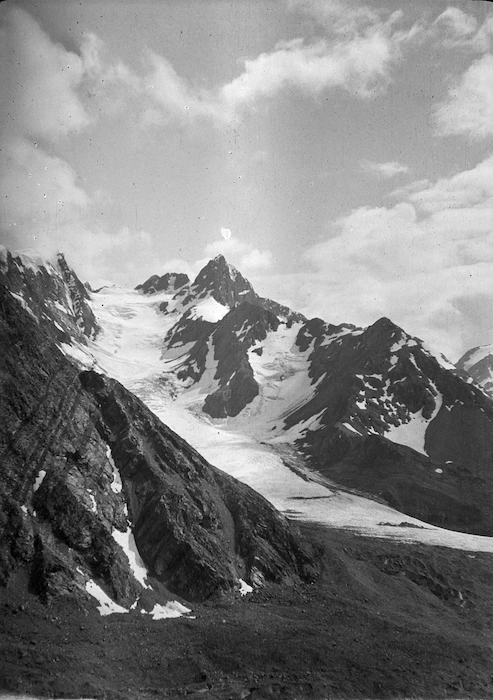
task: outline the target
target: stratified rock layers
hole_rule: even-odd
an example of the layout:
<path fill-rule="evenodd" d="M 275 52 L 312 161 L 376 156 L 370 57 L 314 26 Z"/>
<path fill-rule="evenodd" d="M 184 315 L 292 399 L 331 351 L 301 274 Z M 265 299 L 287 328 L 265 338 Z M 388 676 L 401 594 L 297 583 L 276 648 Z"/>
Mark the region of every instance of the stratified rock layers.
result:
<path fill-rule="evenodd" d="M 2 397 L 0 439 L 1 470 L 0 477 L 0 577 L 4 583 L 12 573 L 23 566 L 30 574 L 32 587 L 44 597 L 79 593 L 88 575 L 98 580 L 112 598 L 123 605 L 130 605 L 142 589 L 131 570 L 127 557 L 112 535 L 115 529 L 125 533 L 130 522 L 137 545 L 150 576 L 162 582 L 169 590 L 198 601 L 236 586 L 240 577 L 253 583 L 315 576 L 311 554 L 290 524 L 256 493 L 210 465 L 184 441 L 164 426 L 143 404 L 119 384 L 93 372 L 80 372 L 59 350 L 37 322 L 2 285 L 0 289 L 0 376 Z"/>

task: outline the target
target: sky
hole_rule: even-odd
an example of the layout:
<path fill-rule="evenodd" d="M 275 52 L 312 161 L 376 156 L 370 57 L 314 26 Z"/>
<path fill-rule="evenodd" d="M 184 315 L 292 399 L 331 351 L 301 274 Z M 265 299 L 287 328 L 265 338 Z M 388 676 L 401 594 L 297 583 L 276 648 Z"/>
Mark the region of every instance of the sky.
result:
<path fill-rule="evenodd" d="M 493 6 L 483 1 L 324 0 L 175 0 L 134 3 L 129 0 L 8 0 L 0 5 L 0 242 L 15 250 L 34 249 L 48 258 L 61 249 L 81 278 L 97 285 L 108 281 L 133 287 L 153 274 L 182 270 L 193 276 L 209 258 L 221 253 L 251 281 L 259 293 L 330 322 L 368 325 L 384 315 L 455 360 L 470 347 L 493 342 Z"/>

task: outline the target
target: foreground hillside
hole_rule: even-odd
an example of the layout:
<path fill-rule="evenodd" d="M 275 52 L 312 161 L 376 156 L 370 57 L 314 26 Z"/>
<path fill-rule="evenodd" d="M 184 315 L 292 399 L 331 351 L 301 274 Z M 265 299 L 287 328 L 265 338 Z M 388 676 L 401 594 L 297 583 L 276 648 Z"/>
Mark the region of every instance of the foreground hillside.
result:
<path fill-rule="evenodd" d="M 155 621 L 134 611 L 124 615 L 99 616 L 89 602 L 55 601 L 47 607 L 25 589 L 26 582 L 19 577 L 0 590 L 2 625 L 0 632 L 0 689 L 43 696 L 109 698 L 117 700 L 190 697 L 208 700 L 276 698 L 320 700 L 324 698 L 485 698 L 493 695 L 492 625 L 493 621 L 493 563 L 489 554 L 467 554 L 444 549 L 363 538 L 312 527 L 303 527 L 304 537 L 324 547 L 322 575 L 316 583 L 286 587 L 270 586 L 243 597 L 191 605 L 193 617 Z"/>

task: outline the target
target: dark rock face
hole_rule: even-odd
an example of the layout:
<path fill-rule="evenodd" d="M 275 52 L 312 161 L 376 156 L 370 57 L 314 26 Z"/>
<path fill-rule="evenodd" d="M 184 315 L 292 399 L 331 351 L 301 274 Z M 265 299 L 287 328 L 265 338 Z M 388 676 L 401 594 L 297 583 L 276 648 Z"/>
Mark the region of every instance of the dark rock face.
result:
<path fill-rule="evenodd" d="M 135 289 L 141 291 L 146 294 L 153 294 L 162 291 L 176 291 L 189 283 L 188 275 L 181 273 L 167 273 L 162 276 L 156 275 L 152 276 L 142 284 L 136 286 Z"/>
<path fill-rule="evenodd" d="M 200 298 L 202 294 L 209 293 L 219 303 L 225 306 L 233 307 L 237 304 L 247 301 L 252 302 L 255 298 L 255 293 L 249 281 L 244 278 L 234 267 L 228 264 L 222 255 L 219 255 L 209 262 L 198 274 L 193 284 L 191 292 L 194 296 Z"/>
<path fill-rule="evenodd" d="M 320 380 L 312 399 L 286 419 L 287 428 L 322 412 L 319 429 L 307 432 L 302 444 L 313 465 L 339 483 L 381 496 L 391 505 L 405 513 L 443 527 L 489 535 L 493 534 L 493 510 L 490 503 L 493 490 L 493 403 L 479 390 L 440 364 L 422 345 L 421 341 L 409 336 L 387 319 L 382 319 L 365 330 L 331 327 L 316 318 L 300 329 L 297 342 L 302 349 L 313 347 L 310 357 L 310 377 Z M 385 436 L 394 429 L 413 421 L 419 422 L 416 430 L 422 432 L 423 454 L 411 445 L 395 444 Z"/>
<path fill-rule="evenodd" d="M 255 492 L 212 467 L 180 438 L 169 430 L 136 398 L 116 382 L 90 371 L 81 373 L 54 345 L 49 335 L 2 285 L 0 289 L 0 372 L 2 397 L 0 429 L 1 476 L 0 480 L 0 579 L 3 584 L 18 568 L 28 571 L 33 589 L 46 599 L 62 595 L 84 596 L 88 579 L 95 579 L 114 600 L 128 607 L 142 590 L 131 569 L 127 557 L 114 538 L 114 531 L 124 532 L 131 528 L 141 555 L 152 578 L 177 593 L 196 601 L 236 587 L 239 576 L 255 584 L 316 575 L 311 553 L 288 522 Z"/>
<path fill-rule="evenodd" d="M 58 253 L 56 265 L 24 255 L 13 254 L 5 249 L 0 256 L 0 281 L 15 297 L 19 305 L 26 309 L 32 316 L 52 338 L 61 342 L 69 342 L 70 338 L 74 338 L 80 342 L 85 343 L 87 337 L 93 337 L 98 333 L 99 328 L 91 308 L 88 303 L 89 297 L 88 291 L 68 265 L 63 255 Z"/>
<path fill-rule="evenodd" d="M 212 336 L 214 351 L 214 357 L 217 361 L 217 368 L 215 376 L 219 383 L 217 390 L 205 399 L 203 410 L 214 418 L 238 415 L 258 394 L 258 386 L 254 378 L 253 371 L 248 359 L 248 350 L 257 342 L 265 339 L 268 331 L 278 329 L 279 321 L 275 315 L 259 307 L 246 302 L 233 309 L 219 322 Z"/>

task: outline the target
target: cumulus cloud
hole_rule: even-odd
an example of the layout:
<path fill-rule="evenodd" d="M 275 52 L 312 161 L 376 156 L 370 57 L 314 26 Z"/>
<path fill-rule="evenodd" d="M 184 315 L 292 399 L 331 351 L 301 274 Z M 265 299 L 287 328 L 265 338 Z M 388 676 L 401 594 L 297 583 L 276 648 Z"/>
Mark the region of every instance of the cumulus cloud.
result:
<path fill-rule="evenodd" d="M 454 87 L 450 89 L 447 99 L 437 107 L 434 115 L 438 134 L 443 136 L 454 135 L 465 135 L 472 139 L 480 139 L 493 135 L 493 55 L 488 53 L 473 62 Z"/>
<path fill-rule="evenodd" d="M 389 179 L 397 175 L 408 172 L 409 167 L 396 161 L 384 162 L 374 162 L 363 158 L 360 162 L 360 167 L 363 171 L 382 178 Z"/>
<path fill-rule="evenodd" d="M 419 188 L 391 207 L 360 207 L 336 222 L 335 235 L 307 250 L 304 256 L 316 273 L 311 280 L 306 280 L 299 292 L 306 294 L 305 311 L 312 315 L 321 314 L 329 320 L 351 321 L 365 325 L 384 315 L 389 316 L 407 330 L 429 341 L 454 359 L 470 345 L 488 341 L 493 335 L 493 292 L 490 287 L 493 271 L 493 158 L 488 158 L 473 169 Z M 479 330 L 488 334 L 478 338 Z"/>
<path fill-rule="evenodd" d="M 173 116 L 192 120 L 201 116 L 220 122 L 234 120 L 242 110 L 253 108 L 259 101 L 274 97 L 285 89 L 296 89 L 308 95 L 315 96 L 326 90 L 341 88 L 359 97 L 368 98 L 387 86 L 391 79 L 391 69 L 401 57 L 403 48 L 414 38 L 418 30 L 415 26 L 402 31 L 396 27 L 403 17 L 397 12 L 384 19 L 368 8 L 354 6 L 351 13 L 345 13 L 338 3 L 332 3 L 332 8 L 339 19 L 331 24 L 331 34 L 307 43 L 301 38 L 281 42 L 270 51 L 244 61 L 243 71 L 227 84 L 208 91 L 195 89 L 180 77 L 166 58 L 152 51 L 147 51 L 146 58 L 148 69 L 143 81 L 145 95 L 169 117 Z M 159 114 L 152 110 L 146 112 L 147 123 L 159 123 Z M 325 15 L 330 10 L 327 4 Z"/>
<path fill-rule="evenodd" d="M 482 24 L 478 25 L 477 18 L 457 7 L 449 7 L 440 14 L 428 29 L 428 35 L 433 38 L 440 37 L 442 47 L 453 49 L 459 48 L 481 53 L 491 50 L 493 39 L 493 16 L 487 16 Z"/>
<path fill-rule="evenodd" d="M 207 244 L 204 250 L 205 254 L 208 258 L 221 254 L 241 271 L 246 273 L 259 272 L 270 268 L 272 264 L 272 253 L 268 250 L 260 250 L 242 241 L 238 238 L 232 235 L 228 228 L 221 230 L 221 238 Z M 229 231 L 230 237 L 225 237 L 222 233 L 224 231 Z"/>
<path fill-rule="evenodd" d="M 89 117 L 77 93 L 77 89 L 84 77 L 86 68 L 82 57 L 53 42 L 30 15 L 21 8 L 13 6 L 4 15 L 4 21 L 0 29 L 0 58 L 2 66 L 0 88 L 2 95 L 0 114 L 3 129 L 9 132 L 55 140 L 88 125 Z"/>

